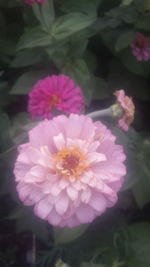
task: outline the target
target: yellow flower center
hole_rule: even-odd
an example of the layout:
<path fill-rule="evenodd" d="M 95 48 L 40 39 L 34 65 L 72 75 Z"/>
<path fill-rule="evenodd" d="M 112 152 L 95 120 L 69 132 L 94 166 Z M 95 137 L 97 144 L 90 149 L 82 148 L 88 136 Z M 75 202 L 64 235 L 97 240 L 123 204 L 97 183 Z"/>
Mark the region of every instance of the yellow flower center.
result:
<path fill-rule="evenodd" d="M 56 163 L 56 172 L 62 175 L 66 178 L 73 177 L 79 177 L 83 172 L 89 168 L 89 165 L 85 163 L 86 159 L 86 156 L 76 147 L 70 147 L 61 150 L 54 156 Z"/>
<path fill-rule="evenodd" d="M 53 94 L 48 101 L 49 106 L 53 107 L 56 106 L 57 102 L 58 104 L 59 98 L 57 94 Z"/>
<path fill-rule="evenodd" d="M 142 48 L 141 49 L 146 47 L 147 45 L 148 47 L 148 40 L 145 38 L 140 38 L 142 39 L 137 39 L 136 41 L 136 45 L 138 48 Z"/>

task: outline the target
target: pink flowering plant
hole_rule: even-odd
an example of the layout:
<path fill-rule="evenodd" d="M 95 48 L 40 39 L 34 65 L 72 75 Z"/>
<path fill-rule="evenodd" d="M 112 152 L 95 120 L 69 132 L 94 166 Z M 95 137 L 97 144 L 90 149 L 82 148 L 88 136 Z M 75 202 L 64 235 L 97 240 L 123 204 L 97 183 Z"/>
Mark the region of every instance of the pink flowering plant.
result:
<path fill-rule="evenodd" d="M 117 193 L 123 183 L 123 179 L 126 173 L 126 169 L 124 164 L 125 156 L 122 146 L 115 145 L 115 136 L 108 130 L 106 126 L 98 121 L 94 122 L 89 118 L 83 115 L 74 115 L 72 114 L 68 117 L 62 115 L 50 120 L 46 120 L 40 123 L 29 132 L 29 142 L 19 147 L 19 155 L 16 162 L 14 172 L 16 178 L 18 195 L 25 205 L 34 205 L 35 214 L 41 218 L 47 220 L 50 224 L 62 227 L 67 226 L 74 227 L 83 223 L 88 223 L 93 221 L 95 217 L 99 216 L 105 211 L 107 207 L 111 207 L 117 202 Z"/>
<path fill-rule="evenodd" d="M 130 125 L 133 121 L 134 119 L 134 115 L 135 107 L 134 105 L 131 97 L 126 96 L 124 90 L 117 90 L 114 94 L 116 97 L 117 102 L 121 109 L 122 109 L 122 113 L 119 120 L 118 121 L 118 126 L 122 129 L 126 131 L 128 131 Z"/>
<path fill-rule="evenodd" d="M 135 38 L 131 44 L 132 52 L 135 57 L 136 57 L 137 61 L 149 61 L 150 59 L 150 37 L 147 37 L 142 34 L 143 33 L 137 32 Z"/>
<path fill-rule="evenodd" d="M 4 1 L 0 0 L 0 94 L 0 168 L 1 172 L 0 187 L 1 236 L 0 241 L 0 266 L 25 267 L 150 267 L 149 243 L 150 235 L 149 211 L 150 201 L 150 167 L 149 163 L 150 155 L 149 113 L 150 97 L 149 83 L 150 73 L 150 1 L 120 0 L 116 1 L 98 0 L 10 0 Z"/>
<path fill-rule="evenodd" d="M 34 86 L 29 94 L 28 107 L 28 112 L 30 113 L 31 117 L 31 118 L 40 117 L 43 119 L 46 118 L 51 118 L 53 115 L 53 110 L 56 110 L 67 114 L 74 113 L 80 113 L 82 109 L 83 111 L 84 105 L 84 101 L 81 88 L 80 87 L 75 85 L 74 81 L 72 80 L 68 77 L 64 75 L 52 75 L 51 77 L 47 77 L 42 80 L 39 80 Z"/>

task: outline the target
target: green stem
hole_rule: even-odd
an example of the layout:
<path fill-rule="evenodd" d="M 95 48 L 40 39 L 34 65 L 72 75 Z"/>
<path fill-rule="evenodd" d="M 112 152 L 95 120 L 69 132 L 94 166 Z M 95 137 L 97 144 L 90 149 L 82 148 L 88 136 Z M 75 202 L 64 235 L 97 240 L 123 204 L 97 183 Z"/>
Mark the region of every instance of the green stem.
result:
<path fill-rule="evenodd" d="M 110 107 L 108 108 L 103 110 L 99 110 L 94 112 L 92 112 L 88 114 L 87 115 L 87 116 L 92 118 L 99 117 L 112 117 L 113 116 L 112 112 L 112 108 Z"/>

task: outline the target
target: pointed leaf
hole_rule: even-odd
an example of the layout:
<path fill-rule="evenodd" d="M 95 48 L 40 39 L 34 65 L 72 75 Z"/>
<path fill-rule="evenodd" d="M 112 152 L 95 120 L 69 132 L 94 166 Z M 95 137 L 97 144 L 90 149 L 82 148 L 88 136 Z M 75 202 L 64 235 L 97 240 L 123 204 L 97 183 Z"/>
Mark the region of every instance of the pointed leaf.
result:
<path fill-rule="evenodd" d="M 83 225 L 82 223 L 82 225 L 72 228 L 66 228 L 68 227 L 60 228 L 55 227 L 53 228 L 54 234 L 54 236 L 55 244 L 66 243 L 70 242 L 80 237 L 86 230 L 88 226 L 88 224 Z"/>
<path fill-rule="evenodd" d="M 51 45 L 52 43 L 52 37 L 47 33 L 41 30 L 40 28 L 36 27 L 37 28 L 32 28 L 25 32 L 21 37 L 18 44 L 17 49 L 19 50 L 25 48 L 41 47 Z"/>
<path fill-rule="evenodd" d="M 126 31 L 121 34 L 118 39 L 115 46 L 116 51 L 119 51 L 124 49 L 131 44 L 131 43 L 134 38 L 135 32 L 131 30 L 127 31 Z"/>
<path fill-rule="evenodd" d="M 48 0 L 44 2 L 44 3 L 41 7 L 41 14 L 44 22 L 47 29 L 50 29 L 50 27 L 54 21 L 55 17 L 54 7 L 53 4 L 53 0 Z"/>
<path fill-rule="evenodd" d="M 58 40 L 64 39 L 75 33 L 84 29 L 90 26 L 95 20 L 93 17 L 79 13 L 70 13 L 70 14 L 59 17 L 56 21 L 52 27 L 51 32 L 52 35 Z"/>
<path fill-rule="evenodd" d="M 20 76 L 13 86 L 10 92 L 10 94 L 17 95 L 15 94 L 22 95 L 27 94 L 31 89 L 34 84 L 40 79 L 43 78 L 49 74 L 51 74 L 47 71 L 29 71 Z"/>

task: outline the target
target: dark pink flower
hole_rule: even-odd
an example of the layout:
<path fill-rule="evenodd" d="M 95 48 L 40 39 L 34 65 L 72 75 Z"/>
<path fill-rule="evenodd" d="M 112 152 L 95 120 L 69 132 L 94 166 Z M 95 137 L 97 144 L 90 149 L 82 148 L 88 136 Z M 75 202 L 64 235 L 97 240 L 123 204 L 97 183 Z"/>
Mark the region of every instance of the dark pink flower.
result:
<path fill-rule="evenodd" d="M 32 118 L 38 117 L 43 118 L 51 118 L 53 115 L 53 111 L 56 110 L 67 114 L 74 113 L 80 113 L 81 110 L 84 106 L 84 102 L 82 94 L 80 87 L 76 86 L 74 82 L 69 77 L 62 75 L 56 76 L 58 75 L 52 75 L 51 77 L 47 77 L 42 80 L 39 80 L 35 85 L 29 94 L 28 110 L 31 115 Z"/>
<path fill-rule="evenodd" d="M 150 37 L 147 37 L 145 36 L 141 33 L 137 32 L 135 38 L 132 43 L 131 46 L 132 50 L 132 54 L 135 56 L 138 61 L 146 61 L 150 60 Z"/>
<path fill-rule="evenodd" d="M 123 111 L 123 115 L 121 117 L 118 122 L 118 126 L 122 129 L 126 131 L 127 131 L 129 126 L 133 121 L 134 117 L 135 107 L 134 105 L 131 97 L 126 96 L 124 90 L 119 90 L 114 93 L 115 97 L 116 96 L 118 104 L 119 104 Z"/>
<path fill-rule="evenodd" d="M 26 5 L 27 4 L 31 4 L 35 2 L 42 4 L 43 4 L 45 0 L 25 0 Z"/>

